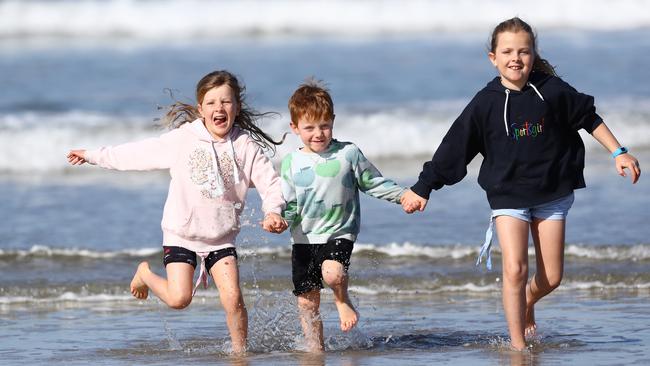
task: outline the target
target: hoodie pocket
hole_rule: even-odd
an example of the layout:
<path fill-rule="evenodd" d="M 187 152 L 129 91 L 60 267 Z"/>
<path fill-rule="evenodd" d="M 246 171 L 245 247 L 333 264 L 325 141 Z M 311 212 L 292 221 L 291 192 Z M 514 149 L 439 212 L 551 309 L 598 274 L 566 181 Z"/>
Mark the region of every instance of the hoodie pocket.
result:
<path fill-rule="evenodd" d="M 239 228 L 238 216 L 233 205 L 229 203 L 225 203 L 215 207 L 214 205 L 208 206 L 194 206 L 181 230 L 182 236 L 190 240 L 213 241 L 221 238 L 238 230 Z"/>

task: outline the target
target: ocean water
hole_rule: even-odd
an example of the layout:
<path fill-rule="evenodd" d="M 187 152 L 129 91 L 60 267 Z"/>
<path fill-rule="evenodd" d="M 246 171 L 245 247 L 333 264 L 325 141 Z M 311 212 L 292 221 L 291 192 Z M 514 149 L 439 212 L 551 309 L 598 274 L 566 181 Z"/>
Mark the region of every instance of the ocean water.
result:
<path fill-rule="evenodd" d="M 272 235 L 260 230 L 260 198 L 251 190 L 238 241 L 242 284 L 250 320 L 249 356 L 231 358 L 224 315 L 215 286 L 199 291 L 191 306 L 182 311 L 170 310 L 154 297 L 142 302 L 130 297 L 128 285 L 138 262 L 148 260 L 156 272 L 163 274 L 160 223 L 168 180 L 165 172 L 127 173 L 66 165 L 67 150 L 115 144 L 161 134 L 155 122 L 172 97 L 192 102 L 196 81 L 214 69 L 229 69 L 247 85 L 248 102 L 258 110 L 280 113 L 260 124 L 276 138 L 289 131 L 286 101 L 298 84 L 311 75 L 328 82 L 337 113 L 336 139 L 355 141 L 382 172 L 408 187 L 457 115 L 476 92 L 495 75 L 485 53 L 491 28 L 501 20 L 518 14 L 537 28 L 541 52 L 571 85 L 595 96 L 599 111 L 621 142 L 645 165 L 650 158 L 650 70 L 650 3 L 646 1 L 585 1 L 518 4 L 514 9 L 499 1 L 304 1 L 106 1 L 0 1 L 0 212 L 0 364 L 103 365 L 153 364 L 300 365 L 486 364 L 577 365 L 650 364 L 650 227 L 650 186 L 644 176 L 636 186 L 617 175 L 610 157 L 594 139 L 584 134 L 587 150 L 586 189 L 578 191 L 568 219 L 565 276 L 560 288 L 540 302 L 536 310 L 539 332 L 527 353 L 510 352 L 501 303 L 500 251 L 495 248 L 493 272 L 473 265 L 489 219 L 489 206 L 476 181 L 479 158 L 471 164 L 468 176 L 459 184 L 434 192 L 425 212 L 406 216 L 397 205 L 362 196 L 362 229 L 352 257 L 350 291 L 362 318 L 358 328 L 349 334 L 340 332 L 331 292 L 324 291 L 323 311 L 327 352 L 320 357 L 304 353 L 290 278 L 289 234 Z M 272 158 L 276 162 L 299 143 L 292 134 Z"/>

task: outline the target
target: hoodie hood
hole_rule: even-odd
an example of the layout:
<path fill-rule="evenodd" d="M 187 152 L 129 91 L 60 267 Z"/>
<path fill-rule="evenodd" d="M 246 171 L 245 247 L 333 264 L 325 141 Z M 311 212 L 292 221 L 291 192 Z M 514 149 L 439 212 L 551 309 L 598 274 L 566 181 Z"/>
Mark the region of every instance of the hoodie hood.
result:
<path fill-rule="evenodd" d="M 531 72 L 531 73 L 525 86 L 520 91 L 509 89 L 512 93 L 524 93 L 528 92 L 532 88 L 529 84 L 533 85 L 538 89 L 548 81 L 554 77 L 542 72 Z M 487 83 L 485 88 L 486 90 L 499 92 L 503 93 L 507 88 L 501 84 L 499 75 Z"/>
<path fill-rule="evenodd" d="M 224 143 L 232 140 L 237 136 L 238 136 L 241 130 L 237 126 L 233 126 L 230 131 L 228 135 L 222 140 L 216 140 L 209 132 L 205 126 L 201 118 L 195 120 L 188 124 L 191 132 L 198 137 L 200 141 L 219 143 Z"/>

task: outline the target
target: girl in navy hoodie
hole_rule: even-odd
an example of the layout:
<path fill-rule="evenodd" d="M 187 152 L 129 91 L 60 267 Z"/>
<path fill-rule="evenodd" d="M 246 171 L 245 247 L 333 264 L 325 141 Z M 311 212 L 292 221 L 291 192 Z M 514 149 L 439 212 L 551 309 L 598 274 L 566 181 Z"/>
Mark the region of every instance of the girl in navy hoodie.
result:
<path fill-rule="evenodd" d="M 537 51 L 535 34 L 527 23 L 516 17 L 499 23 L 492 33 L 489 58 L 500 74 L 477 94 L 450 128 L 431 160 L 425 163 L 417 181 L 404 195 L 401 202 L 407 213 L 424 210 L 431 191 L 459 182 L 467 174 L 466 165 L 479 153 L 483 158 L 477 182 L 485 190 L 492 212 L 491 221 L 477 264 L 487 255 L 486 265 L 491 268 L 490 248 L 493 228 L 495 226 L 502 253 L 504 312 L 508 325 L 512 348 L 522 351 L 526 347 L 525 336 L 535 332 L 534 304 L 559 286 L 563 273 L 565 229 L 565 219 L 574 199 L 573 190 L 586 187 L 583 175 L 585 149 L 578 130 L 585 129 L 612 154 L 618 173 L 624 177 L 628 168 L 633 183 L 637 182 L 641 173 L 638 161 L 617 140 L 596 112 L 593 97 L 579 92 L 558 77 L 553 68 Z M 537 271 L 528 282 L 528 244 L 529 230 L 534 241 Z"/>

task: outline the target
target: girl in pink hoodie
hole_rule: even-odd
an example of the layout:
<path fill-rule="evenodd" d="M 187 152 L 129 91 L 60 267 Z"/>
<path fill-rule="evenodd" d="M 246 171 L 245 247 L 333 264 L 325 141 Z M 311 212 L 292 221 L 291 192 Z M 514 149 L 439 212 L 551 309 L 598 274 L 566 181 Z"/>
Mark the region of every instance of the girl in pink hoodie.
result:
<path fill-rule="evenodd" d="M 130 285 L 131 292 L 137 299 L 146 299 L 150 290 L 171 308 L 180 309 L 188 307 L 200 282 L 207 286 L 207 273 L 211 274 L 219 292 L 232 342 L 233 353 L 245 352 L 248 325 L 247 314 L 240 287 L 235 239 L 239 231 L 239 219 L 249 187 L 256 187 L 263 201 L 262 208 L 265 215 L 262 225 L 266 231 L 278 233 L 286 229 L 286 223 L 280 216 L 284 205 L 279 178 L 270 161 L 263 153 L 263 148 L 272 150 L 279 143 L 274 141 L 254 123 L 261 115 L 249 108 L 244 101 L 244 89 L 235 76 L 226 71 L 215 71 L 203 77 L 198 83 L 196 92 L 197 106 L 175 102 L 167 113 L 167 120 L 171 131 L 155 138 L 92 150 L 72 150 L 66 155 L 72 166 L 88 162 L 108 169 L 125 170 L 169 169 L 171 179 L 162 219 L 164 261 L 167 277 L 161 277 L 151 271 L 147 262 L 140 263 Z M 200 264 L 200 275 L 195 287 L 192 283 L 198 257 Z"/>

